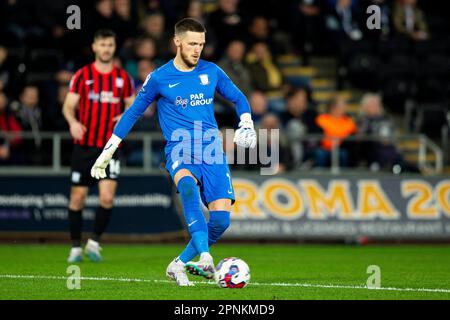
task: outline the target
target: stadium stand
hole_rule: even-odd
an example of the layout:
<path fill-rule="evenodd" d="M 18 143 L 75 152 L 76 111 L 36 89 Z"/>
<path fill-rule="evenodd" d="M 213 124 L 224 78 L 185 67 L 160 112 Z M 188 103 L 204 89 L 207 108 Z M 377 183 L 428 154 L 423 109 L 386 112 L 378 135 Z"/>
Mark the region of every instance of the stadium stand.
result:
<path fill-rule="evenodd" d="M 437 160 L 436 150 L 444 150 L 444 160 L 448 162 L 450 76 L 450 39 L 447 34 L 449 23 L 434 6 L 423 1 L 407 0 L 384 1 L 316 0 L 290 0 L 286 6 L 276 6 L 276 1 L 268 1 L 263 5 L 251 0 L 183 1 L 100 0 L 94 2 L 75 0 L 69 4 L 77 4 L 90 15 L 83 17 L 82 30 L 68 30 L 65 26 L 65 2 L 45 14 L 45 3 L 30 1 L 3 2 L 0 42 L 0 89 L 8 116 L 13 116 L 24 132 L 33 133 L 25 141 L 35 141 L 33 149 L 15 144 L 16 161 L 3 161 L 1 166 L 29 164 L 49 165 L 53 153 L 50 140 L 42 148 L 35 142 L 40 141 L 42 132 L 67 132 L 67 127 L 59 114 L 62 87 L 67 86 L 74 71 L 91 60 L 90 45 L 92 34 L 99 27 L 109 27 L 116 31 L 119 39 L 116 62 L 132 74 L 138 87 L 143 81 L 142 72 L 148 72 L 161 65 L 173 55 L 174 49 L 170 42 L 173 22 L 183 16 L 192 16 L 206 23 L 208 43 L 204 51 L 204 58 L 218 62 L 252 100 L 256 89 L 267 101 L 267 106 L 257 118 L 263 119 L 267 114 L 277 118 L 282 133 L 290 137 L 288 102 L 292 89 L 302 88 L 308 92 L 309 103 L 318 114 L 325 112 L 325 105 L 337 94 L 345 100 L 348 115 L 356 120 L 360 113 L 360 99 L 367 92 L 379 93 L 396 135 L 405 136 L 396 145 L 398 152 L 423 171 Z M 31 86 L 38 88 L 40 115 L 38 126 L 30 126 L 21 110 L 21 95 Z M 365 30 L 366 8 L 371 3 L 382 7 L 382 28 L 378 30 Z M 221 127 L 231 127 L 236 125 L 230 118 L 230 106 L 217 98 L 217 117 Z M 130 166 L 144 164 L 143 150 L 138 150 L 140 143 L 131 143 L 125 151 Z M 298 151 L 283 158 L 297 160 L 285 165 L 286 170 L 302 170 L 306 162 L 311 161 L 306 152 L 300 160 Z M 157 132 L 156 116 L 149 112 L 144 120 L 155 125 L 138 125 L 136 132 Z M 155 169 L 162 160 L 160 143 L 154 140 L 152 154 L 158 156 L 149 162 Z M 369 170 L 365 160 L 357 158 L 348 164 L 362 170 Z M 422 144 L 416 136 L 424 134 L 428 147 L 421 156 Z M 318 145 L 306 135 L 303 142 L 308 148 Z M 410 9 L 415 13 L 412 21 L 407 13 Z M 2 126 L 2 134 L 8 132 L 7 126 Z M 62 150 L 71 144 L 63 141 Z M 4 147 L 8 138 L 3 137 Z M 34 158 L 31 162 L 22 159 Z"/>

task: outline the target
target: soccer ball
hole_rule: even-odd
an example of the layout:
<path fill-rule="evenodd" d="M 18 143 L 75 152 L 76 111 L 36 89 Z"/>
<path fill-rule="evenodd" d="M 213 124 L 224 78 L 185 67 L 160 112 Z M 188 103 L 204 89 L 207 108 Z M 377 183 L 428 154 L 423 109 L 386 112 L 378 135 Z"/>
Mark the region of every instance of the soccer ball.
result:
<path fill-rule="evenodd" d="M 241 259 L 234 257 L 229 257 L 231 258 L 226 258 L 219 262 L 216 268 L 215 276 L 215 280 L 218 285 L 223 288 L 242 288 L 246 286 L 249 282 L 250 278 L 250 271 L 249 267 L 246 262 Z"/>

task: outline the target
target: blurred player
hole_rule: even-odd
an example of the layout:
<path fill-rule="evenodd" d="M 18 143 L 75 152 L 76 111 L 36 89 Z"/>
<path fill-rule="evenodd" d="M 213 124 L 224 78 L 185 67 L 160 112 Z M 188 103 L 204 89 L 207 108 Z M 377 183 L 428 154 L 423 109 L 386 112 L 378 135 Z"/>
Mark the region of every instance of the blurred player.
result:
<path fill-rule="evenodd" d="M 215 273 L 213 259 L 209 252 L 209 247 L 216 242 L 229 226 L 231 206 L 235 198 L 229 169 L 219 136 L 219 131 L 214 115 L 214 94 L 216 90 L 225 98 L 235 103 L 237 113 L 240 118 L 239 128 L 235 134 L 234 141 L 240 146 L 252 148 L 256 146 L 256 136 L 248 102 L 244 95 L 216 64 L 199 59 L 205 44 L 205 27 L 196 20 L 187 18 L 180 21 L 175 25 L 174 41 L 177 48 L 176 57 L 150 74 L 132 105 L 124 114 L 91 171 L 92 177 L 101 178 L 106 176 L 105 170 L 117 147 L 149 105 L 156 99 L 159 120 L 166 142 L 166 166 L 180 194 L 186 222 L 192 239 L 183 252 L 170 263 L 166 271 L 167 276 L 176 281 L 179 286 L 192 285 L 187 276 L 186 271 L 209 278 Z M 210 218 L 207 224 L 201 210 L 200 199 L 208 207 Z M 210 156 L 218 160 L 211 163 L 201 156 L 210 151 L 211 145 L 216 146 Z M 199 254 L 201 259 L 197 262 L 190 261 Z M 177 152 L 183 147 L 183 156 Z M 184 136 L 180 143 L 180 134 Z"/>
<path fill-rule="evenodd" d="M 112 212 L 113 200 L 117 185 L 116 180 L 120 172 L 120 162 L 117 154 L 109 160 L 109 170 L 99 182 L 90 176 L 90 169 L 101 152 L 106 141 L 111 137 L 115 123 L 123 113 L 125 108 L 129 107 L 134 99 L 134 90 L 133 83 L 129 75 L 123 70 L 113 65 L 113 59 L 116 47 L 116 37 L 113 31 L 102 29 L 95 33 L 92 49 L 95 54 L 95 62 L 82 68 L 76 72 L 70 83 L 70 91 L 67 95 L 63 107 L 63 113 L 70 127 L 70 132 L 74 140 L 71 169 L 71 187 L 69 209 L 69 219 L 72 248 L 68 259 L 69 263 L 82 261 L 81 237 L 82 223 L 82 212 L 89 189 L 92 185 L 98 183 L 99 193 L 99 205 L 95 218 L 93 234 L 86 244 L 85 252 L 92 261 L 101 261 L 99 241 L 108 224 Z"/>

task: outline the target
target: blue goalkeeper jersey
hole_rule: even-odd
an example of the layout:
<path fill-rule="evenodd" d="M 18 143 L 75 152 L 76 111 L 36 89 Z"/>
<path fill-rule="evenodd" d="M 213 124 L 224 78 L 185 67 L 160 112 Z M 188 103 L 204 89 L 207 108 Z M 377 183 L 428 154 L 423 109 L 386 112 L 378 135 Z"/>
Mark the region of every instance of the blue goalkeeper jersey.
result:
<path fill-rule="evenodd" d="M 239 90 L 221 68 L 213 63 L 200 59 L 194 70 L 185 72 L 177 70 L 172 60 L 151 73 L 147 78 L 131 107 L 125 112 L 115 129 L 114 134 L 123 139 L 146 109 L 153 101 L 157 100 L 157 109 L 160 125 L 165 139 L 169 145 L 176 141 L 186 140 L 184 136 L 188 133 L 193 141 L 198 140 L 214 131 L 219 131 L 214 115 L 214 97 L 215 91 L 235 104 L 238 116 L 244 113 L 251 113 L 248 101 L 244 94 Z"/>

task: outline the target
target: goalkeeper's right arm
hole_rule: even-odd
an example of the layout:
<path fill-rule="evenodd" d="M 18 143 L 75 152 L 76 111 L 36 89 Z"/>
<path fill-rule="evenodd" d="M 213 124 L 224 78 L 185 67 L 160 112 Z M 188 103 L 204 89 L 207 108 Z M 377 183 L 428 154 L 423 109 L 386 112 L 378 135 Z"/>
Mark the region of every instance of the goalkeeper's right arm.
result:
<path fill-rule="evenodd" d="M 105 170 L 109 163 L 114 153 L 118 147 L 121 142 L 129 132 L 141 115 L 142 115 L 149 104 L 147 100 L 142 98 L 141 94 L 139 94 L 130 107 L 124 113 L 118 123 L 111 137 L 106 144 L 102 152 L 96 161 L 91 170 L 91 176 L 97 179 L 106 178 L 106 172 Z"/>
<path fill-rule="evenodd" d="M 114 153 L 117 149 L 119 145 L 134 125 L 135 123 L 144 112 L 148 105 L 145 100 L 144 100 L 138 96 L 130 107 L 125 112 L 122 116 L 117 125 L 111 137 L 106 144 L 102 152 L 91 169 L 91 176 L 97 179 L 101 179 L 106 177 L 106 169 Z"/>
<path fill-rule="evenodd" d="M 156 99 L 159 93 L 156 78 L 150 74 L 144 84 L 142 88 L 130 107 L 126 110 L 120 119 L 111 137 L 108 141 L 99 157 L 97 159 L 91 170 L 91 176 L 97 179 L 106 178 L 106 169 L 114 153 L 121 142 L 129 132 L 136 122 L 141 116 L 149 105 Z"/>

